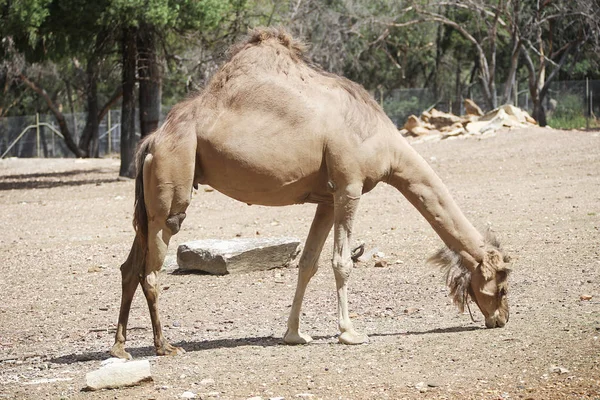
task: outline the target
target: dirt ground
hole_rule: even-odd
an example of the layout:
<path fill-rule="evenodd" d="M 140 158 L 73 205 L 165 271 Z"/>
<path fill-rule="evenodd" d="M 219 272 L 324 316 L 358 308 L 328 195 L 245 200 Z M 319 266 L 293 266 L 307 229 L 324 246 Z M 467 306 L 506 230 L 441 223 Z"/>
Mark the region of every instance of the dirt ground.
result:
<path fill-rule="evenodd" d="M 141 290 L 137 291 L 131 313 L 128 347 L 135 359 L 149 359 L 154 380 L 137 387 L 83 393 L 86 372 L 98 369 L 113 341 L 120 299 L 120 265 L 125 259 L 132 240 L 133 181 L 117 179 L 118 159 L 83 160 L 0 160 L 0 399 L 176 399 L 189 390 L 199 398 L 246 399 L 251 397 L 298 399 L 600 399 L 600 133 L 535 129 L 502 132 L 484 139 L 472 138 L 413 144 L 445 181 L 467 217 L 478 226 L 491 225 L 513 258 L 510 292 L 511 319 L 504 329 L 485 330 L 482 315 L 474 309 L 475 323 L 451 304 L 441 273 L 426 264 L 426 259 L 442 244 L 433 231 L 398 191 L 382 184 L 362 198 L 354 239 L 382 252 L 389 266 L 375 269 L 373 262 L 356 264 L 350 282 L 350 310 L 356 327 L 370 335 L 370 344 L 349 347 L 337 343 L 335 283 L 330 265 L 331 237 L 321 259 L 321 268 L 309 286 L 301 326 L 317 340 L 308 346 L 287 346 L 281 343 L 296 281 L 296 268 L 223 276 L 173 274 L 174 255 L 179 242 L 207 238 L 306 236 L 315 205 L 272 208 L 245 205 L 201 188 L 195 195 L 181 232 L 173 238 L 165 271 L 161 275 L 160 309 L 167 339 L 188 351 L 178 357 L 154 357 L 149 314 Z"/>

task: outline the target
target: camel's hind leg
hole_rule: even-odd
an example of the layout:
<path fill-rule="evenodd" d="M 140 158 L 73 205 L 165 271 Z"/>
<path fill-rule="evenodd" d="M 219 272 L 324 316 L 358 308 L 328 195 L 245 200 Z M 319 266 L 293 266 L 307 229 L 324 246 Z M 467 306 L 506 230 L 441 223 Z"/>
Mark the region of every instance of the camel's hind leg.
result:
<path fill-rule="evenodd" d="M 110 351 L 111 356 L 127 359 L 131 359 L 131 355 L 125 351 L 126 332 L 129 314 L 132 301 L 139 282 L 139 275 L 143 269 L 144 265 L 144 248 L 140 242 L 140 236 L 136 236 L 127 260 L 121 267 L 122 283 L 122 296 L 118 323 L 115 338 L 115 342 Z"/>
<path fill-rule="evenodd" d="M 171 237 L 178 232 L 185 217 L 185 212 L 190 202 L 194 172 L 193 167 L 194 158 L 192 157 L 186 164 L 186 154 L 177 154 L 177 159 L 174 154 L 169 154 L 163 158 L 149 156 L 146 160 L 144 167 L 144 185 L 148 224 L 147 251 L 145 267 L 140 277 L 140 282 L 148 304 L 154 336 L 154 343 L 157 355 L 170 355 L 183 352 L 183 349 L 171 346 L 164 338 L 160 321 L 158 307 L 158 274 L 163 264 Z"/>
<path fill-rule="evenodd" d="M 353 223 L 356 213 L 362 191 L 362 185 L 354 184 L 338 189 L 334 195 L 335 212 L 334 223 L 334 238 L 333 267 L 336 283 L 338 302 L 338 320 L 341 333 L 339 337 L 340 342 L 346 344 L 357 344 L 366 343 L 369 338 L 365 335 L 357 332 L 354 328 L 348 314 L 347 284 L 353 265 L 350 244 Z"/>
<path fill-rule="evenodd" d="M 317 208 L 299 263 L 299 269 L 297 285 L 295 294 L 287 324 L 288 328 L 284 338 L 284 342 L 290 344 L 305 344 L 313 340 L 309 335 L 299 332 L 300 313 L 303 299 L 307 285 L 318 269 L 318 265 L 319 257 L 326 239 L 332 227 L 334 214 L 332 205 L 319 204 Z"/>

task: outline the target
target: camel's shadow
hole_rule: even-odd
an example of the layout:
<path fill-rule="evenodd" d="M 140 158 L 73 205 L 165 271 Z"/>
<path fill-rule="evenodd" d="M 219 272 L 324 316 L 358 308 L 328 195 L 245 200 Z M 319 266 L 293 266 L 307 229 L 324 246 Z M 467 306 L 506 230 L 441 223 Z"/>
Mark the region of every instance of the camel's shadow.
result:
<path fill-rule="evenodd" d="M 172 344 L 178 347 L 182 347 L 186 352 L 194 352 L 225 348 L 233 348 L 247 346 L 267 347 L 280 346 L 287 346 L 281 337 L 266 336 L 262 337 L 256 337 L 229 339 L 224 339 L 193 341 L 182 341 Z M 477 326 L 454 326 L 456 327 L 440 328 L 423 331 L 413 331 L 393 333 L 370 333 L 370 337 L 402 336 L 415 335 L 440 334 L 448 334 L 475 331 L 485 329 Z M 49 362 L 60 364 L 71 364 L 90 361 L 101 361 L 110 357 L 108 351 L 95 352 L 73 353 L 49 359 Z M 126 349 L 134 359 L 147 358 L 155 356 L 154 347 L 148 346 L 142 347 L 131 347 Z M 336 338 L 333 336 L 312 336 L 315 341 L 311 346 L 327 343 Z"/>

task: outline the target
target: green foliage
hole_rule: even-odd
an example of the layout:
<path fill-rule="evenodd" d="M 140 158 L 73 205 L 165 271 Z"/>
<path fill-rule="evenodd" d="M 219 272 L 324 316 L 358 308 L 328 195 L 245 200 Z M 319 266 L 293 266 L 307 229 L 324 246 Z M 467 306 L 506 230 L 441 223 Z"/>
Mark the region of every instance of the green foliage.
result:
<path fill-rule="evenodd" d="M 395 122 L 397 126 L 401 127 L 410 115 L 419 115 L 426 109 L 432 105 L 433 97 L 428 89 L 414 89 L 412 90 L 407 90 L 399 91 L 390 96 L 385 97 L 383 104 L 383 107 L 387 115 Z"/>
<path fill-rule="evenodd" d="M 587 123 L 589 123 L 591 127 L 598 127 L 597 123 L 593 119 L 587 120 L 584 112 L 585 108 L 584 102 L 579 95 L 565 95 L 560 98 L 556 108 L 548 120 L 548 124 L 555 129 L 580 129 L 585 128 Z"/>

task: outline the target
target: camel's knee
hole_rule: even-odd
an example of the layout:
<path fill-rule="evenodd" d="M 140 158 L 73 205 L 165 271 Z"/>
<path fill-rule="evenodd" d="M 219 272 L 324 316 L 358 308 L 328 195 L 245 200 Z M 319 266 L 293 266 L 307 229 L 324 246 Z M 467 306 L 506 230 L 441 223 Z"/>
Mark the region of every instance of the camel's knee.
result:
<path fill-rule="evenodd" d="M 318 262 L 319 254 L 313 251 L 305 249 L 301 256 L 298 264 L 298 268 L 303 272 L 307 274 L 311 277 L 317 272 L 318 266 Z"/>
<path fill-rule="evenodd" d="M 140 243 L 140 237 L 137 235 L 127 258 L 125 262 L 121 265 L 120 269 L 122 277 L 123 283 L 128 282 L 139 274 L 143 270 L 145 263 L 145 246 Z"/>
<path fill-rule="evenodd" d="M 174 235 L 178 233 L 185 218 L 186 218 L 186 214 L 187 213 L 184 212 L 169 216 L 166 220 L 166 227 L 170 230 L 172 235 Z"/>
<path fill-rule="evenodd" d="M 158 283 L 157 272 L 152 272 L 140 277 L 140 282 L 145 295 L 149 301 L 150 300 L 155 301 L 158 295 L 157 287 Z"/>
<path fill-rule="evenodd" d="M 336 281 L 344 282 L 348 279 L 350 275 L 352 270 L 353 264 L 352 260 L 350 258 L 346 259 L 339 257 L 334 256 L 332 264 Z"/>

